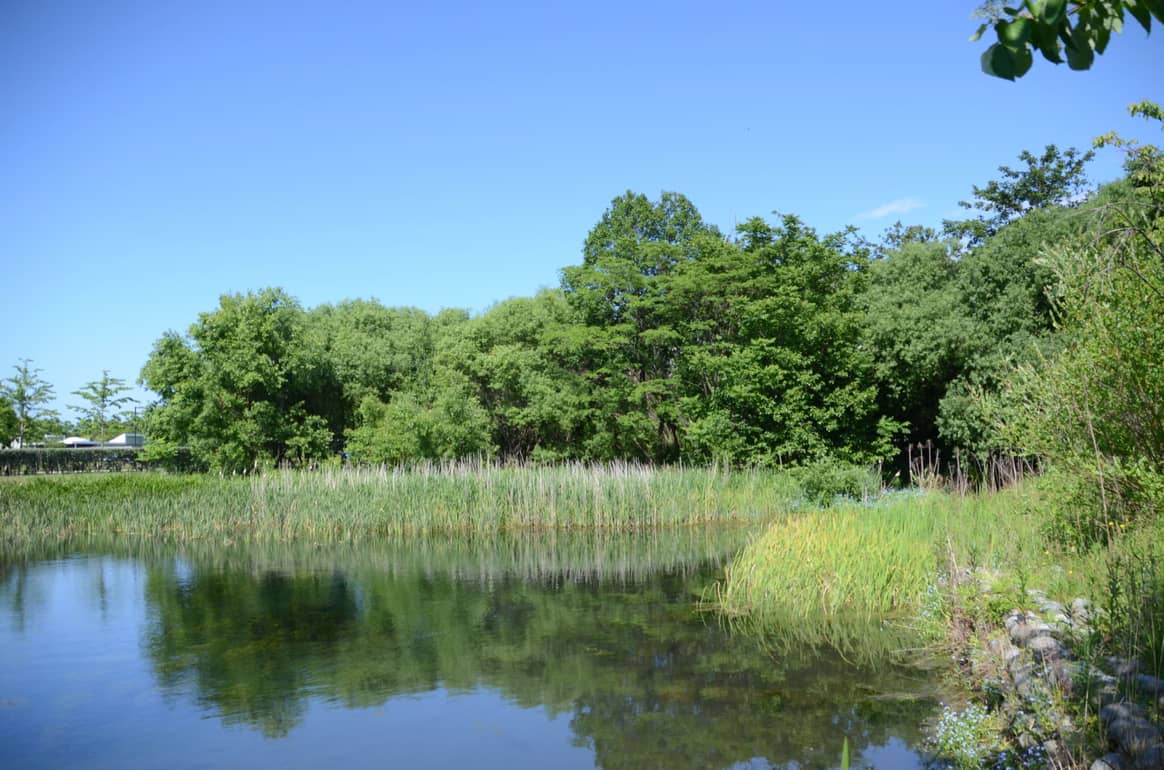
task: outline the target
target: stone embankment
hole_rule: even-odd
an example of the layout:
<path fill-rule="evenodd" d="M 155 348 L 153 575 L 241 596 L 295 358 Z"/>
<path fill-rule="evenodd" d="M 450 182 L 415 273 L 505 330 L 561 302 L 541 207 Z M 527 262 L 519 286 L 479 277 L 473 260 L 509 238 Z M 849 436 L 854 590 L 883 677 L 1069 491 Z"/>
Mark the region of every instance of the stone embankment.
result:
<path fill-rule="evenodd" d="M 976 674 L 988 684 L 988 693 L 1011 718 L 1011 728 L 1021 748 L 1040 745 L 1053 766 L 1070 766 L 1081 729 L 1056 706 L 1064 699 L 1086 702 L 1099 717 L 1112 751 L 1090 764 L 1091 770 L 1164 770 L 1164 732 L 1152 719 L 1164 714 L 1164 681 L 1142 672 L 1137 663 L 1114 658 L 1087 662 L 1079 660 L 1073 651 L 1079 642 L 1090 637 L 1096 615 L 1087 599 L 1077 599 L 1067 608 L 1035 592 L 1029 592 L 1038 612 L 1013 610 L 1004 617 L 1006 635 L 996 635 L 989 641 L 985 657 L 975 663 Z"/>

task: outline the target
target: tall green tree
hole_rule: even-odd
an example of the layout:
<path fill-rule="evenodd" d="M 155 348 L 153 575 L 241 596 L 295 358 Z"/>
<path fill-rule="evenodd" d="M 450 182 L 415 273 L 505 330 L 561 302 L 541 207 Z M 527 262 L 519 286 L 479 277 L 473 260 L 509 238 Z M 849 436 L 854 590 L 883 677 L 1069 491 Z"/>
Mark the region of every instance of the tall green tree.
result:
<path fill-rule="evenodd" d="M 1061 195 L 1041 198 L 1021 215 L 1016 214 L 978 245 L 960 257 L 958 262 L 957 287 L 961 306 L 958 315 L 970 321 L 970 334 L 967 341 L 965 367 L 948 389 L 939 407 L 939 430 L 946 443 L 983 452 L 1002 448 L 990 414 L 981 410 L 980 395 L 997 393 L 1015 368 L 1053 354 L 1063 340 L 1057 332 L 1053 296 L 1057 279 L 1046 258 L 1047 251 L 1083 241 L 1101 219 L 1105 201 L 1092 195 L 1085 199 Z"/>
<path fill-rule="evenodd" d="M 395 394 L 390 402 L 386 403 L 371 395 L 365 397 L 358 411 L 356 425 L 347 431 L 345 448 L 351 460 L 361 464 L 399 465 L 425 460 L 452 460 L 470 457 L 491 457 L 496 450 L 491 440 L 491 416 L 481 405 L 468 384 L 454 373 L 445 371 L 434 386 L 423 392 L 402 391 Z"/>
<path fill-rule="evenodd" d="M 577 456 L 580 444 L 587 434 L 588 412 L 586 381 L 575 369 L 567 347 L 561 343 L 575 321 L 573 311 L 559 290 L 546 290 L 531 298 L 512 298 L 490 308 L 486 313 L 469 321 L 439 352 L 439 365 L 456 370 L 466 378 L 478 402 L 490 414 L 493 441 L 502 457 L 545 460 Z"/>
<path fill-rule="evenodd" d="M 959 262 L 953 258 L 950 244 L 931 240 L 894 240 L 881 259 L 871 264 L 868 283 L 862 295 L 864 340 L 874 359 L 880 412 L 909 426 L 907 441 L 917 443 L 937 439 L 938 406 L 951 382 L 962 374 L 971 355 L 974 324 L 962 303 L 957 278 Z"/>
<path fill-rule="evenodd" d="M 666 192 L 653 202 L 643 195 L 629 192 L 615 199 L 585 240 L 583 265 L 563 269 L 562 288 L 568 302 L 580 319 L 570 338 L 561 340 L 576 358 L 589 384 L 592 433 L 585 439 L 585 454 L 600 460 L 618 457 L 654 460 L 674 459 L 679 455 L 680 421 L 673 374 L 683 341 L 677 327 L 677 306 L 671 302 L 671 287 L 677 273 L 723 236 L 704 222 L 694 205 L 682 195 Z"/>
<path fill-rule="evenodd" d="M 1008 224 L 1035 210 L 1053 206 L 1072 206 L 1084 200 L 1089 184 L 1086 174 L 1086 165 L 1094 156 L 1093 150 L 1081 154 L 1075 147 L 1061 151 L 1052 143 L 1038 156 L 1024 149 L 1019 158 L 1026 164 L 1026 168 L 999 167 L 1001 178 L 989 181 L 984 187 L 973 186 L 974 201 L 960 201 L 960 207 L 979 211 L 978 216 L 967 220 L 946 220 L 943 227 L 948 235 L 965 240 L 970 248 L 980 245 Z"/>
<path fill-rule="evenodd" d="M 160 396 L 150 415 L 152 452 L 164 452 L 181 445 L 189 446 L 195 458 L 220 471 L 249 470 L 268 463 L 290 462 L 301 463 L 327 455 L 335 438 L 328 417 L 341 394 L 318 337 L 309 333 L 301 305 L 281 289 L 265 289 L 257 293 L 221 296 L 218 310 L 202 313 L 185 338 L 171 331 L 158 341 L 142 372 L 142 382 Z"/>
<path fill-rule="evenodd" d="M 124 395 L 129 389 L 123 380 L 110 376 L 109 370 L 103 370 L 101 379 L 86 383 L 81 389 L 71 392 L 82 398 L 87 403 L 70 407 L 80 415 L 82 423 L 96 429 L 95 439 L 99 441 L 107 440 L 106 429 L 107 422 L 114 417 L 113 412 L 134 401 L 132 397 Z"/>
<path fill-rule="evenodd" d="M 1047 250 L 1047 259 L 1056 276 L 1055 296 L 1062 350 L 1020 369 L 1010 382 L 998 415 L 1004 437 L 1016 449 L 1043 457 L 1068 480 L 1067 495 L 1076 497 L 1062 508 L 1079 513 L 1065 522 L 1064 532 L 1083 544 L 1114 535 L 1112 522 L 1130 520 L 1141 515 L 1158 516 L 1164 505 L 1164 258 L 1164 155 L 1156 147 L 1135 145 L 1110 135 L 1100 141 L 1123 146 L 1128 153 L 1128 178 L 1103 189 L 1096 208 L 1100 218 L 1086 236 Z M 1154 119 L 1164 128 L 1164 112 L 1154 105 L 1138 105 L 1134 113 Z"/>
<path fill-rule="evenodd" d="M 460 310 L 443 310 L 424 325 L 423 337 L 414 337 L 414 342 L 422 341 L 427 352 L 414 358 L 419 370 L 397 373 L 390 368 L 388 382 L 373 377 L 378 384 L 365 394 L 345 433 L 345 449 L 354 462 L 394 465 L 424 460 L 448 460 L 466 457 L 488 457 L 494 454 L 490 415 L 481 404 L 469 379 L 448 361 L 442 351 L 458 350 L 458 342 L 471 322 L 468 313 Z M 403 349 L 418 351 L 412 344 L 406 343 Z"/>
<path fill-rule="evenodd" d="M 387 403 L 396 392 L 426 387 L 431 379 L 434 355 L 435 331 L 433 319 L 424 311 L 414 308 L 388 308 L 373 300 L 350 300 L 333 305 L 322 305 L 308 312 L 306 321 L 311 332 L 317 339 L 343 393 L 340 413 L 334 416 L 333 430 L 339 432 L 355 423 L 360 406 L 368 395 Z"/>
<path fill-rule="evenodd" d="M 711 290 L 702 298 L 705 322 L 697 332 L 707 342 L 687 350 L 682 360 L 686 454 L 693 459 L 722 458 L 741 463 L 799 463 L 832 456 L 863 463 L 889 455 L 897 422 L 877 415 L 873 360 L 862 344 L 859 296 L 865 277 L 866 251 L 845 232 L 821 237 L 794 216 L 785 216 L 777 226 L 755 217 L 740 225 L 738 246 L 692 268 L 693 283 Z"/>
<path fill-rule="evenodd" d="M 23 446 L 28 432 L 37 418 L 55 416 L 56 412 L 44 408 L 54 397 L 54 387 L 41 377 L 41 369 L 32 367 L 30 359 L 21 359 L 19 363 L 13 366 L 17 374 L 4 380 L 0 387 L 0 394 L 10 402 L 16 414 L 17 422 L 17 436 L 19 443 Z"/>

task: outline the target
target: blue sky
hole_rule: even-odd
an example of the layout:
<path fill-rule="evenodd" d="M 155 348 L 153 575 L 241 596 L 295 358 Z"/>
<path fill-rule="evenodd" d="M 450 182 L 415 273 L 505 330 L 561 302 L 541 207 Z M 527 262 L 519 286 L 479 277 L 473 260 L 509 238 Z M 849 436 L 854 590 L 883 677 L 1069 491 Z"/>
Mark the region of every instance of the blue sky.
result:
<path fill-rule="evenodd" d="M 1164 100 L 1164 29 L 1149 37 L 1133 22 L 1087 73 L 1038 62 L 1025 78 L 1013 84 L 980 74 L 978 60 L 985 43 L 969 43 L 976 0 L 895 7 L 872 3 L 680 2 L 491 3 L 293 2 L 6 0 L 0 4 L 0 253 L 5 331 L 0 337 L 0 377 L 27 356 L 56 387 L 59 408 L 80 400 L 68 394 L 105 370 L 134 381 L 157 338 L 168 329 L 184 330 L 222 294 L 281 285 L 308 307 L 362 296 L 433 311 L 449 306 L 481 311 L 497 301 L 558 284 L 560 267 L 579 263 L 581 242 L 613 197 L 627 190 L 683 192 L 724 231 L 750 216 L 792 212 L 823 232 L 854 224 L 875 237 L 896 219 L 936 225 L 1023 149 L 1078 146 L 1111 129 L 1156 142 L 1147 124 L 1126 118 L 1126 105 L 1142 99 Z M 1118 177 L 1120 159 L 1110 151 L 1090 166 L 1097 182 Z"/>

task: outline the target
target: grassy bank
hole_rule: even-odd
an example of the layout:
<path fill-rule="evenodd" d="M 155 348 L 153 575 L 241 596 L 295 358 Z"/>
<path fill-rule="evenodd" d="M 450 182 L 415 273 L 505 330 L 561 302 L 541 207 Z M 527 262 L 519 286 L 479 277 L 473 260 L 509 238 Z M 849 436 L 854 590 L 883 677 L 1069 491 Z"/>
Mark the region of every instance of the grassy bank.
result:
<path fill-rule="evenodd" d="M 889 494 L 871 506 L 844 502 L 831 509 L 795 515 L 776 523 L 742 551 L 728 568 L 718 602 L 729 614 L 746 617 L 760 628 L 787 627 L 823 617 L 877 619 L 916 616 L 928 591 L 948 562 L 987 567 L 1010 565 L 1021 555 L 1024 542 L 1033 542 L 1038 536 L 1037 522 L 1024 512 L 1020 492 L 1011 492 L 983 497 L 911 492 Z"/>
<path fill-rule="evenodd" d="M 960 496 L 940 492 L 888 494 L 870 505 L 849 504 L 777 520 L 733 558 L 715 594 L 715 605 L 741 625 L 768 638 L 825 643 L 860 655 L 874 638 L 890 653 L 914 655 L 910 645 L 943 652 L 940 659 L 959 662 L 953 673 L 971 705 L 961 710 L 948 709 L 935 729 L 935 752 L 956 768 L 1052 766 L 1045 746 L 1058 746 L 1056 762 L 1083 767 L 1108 750 L 1108 737 L 1098 726 L 1092 688 L 1087 685 L 1022 689 L 1022 671 L 1047 669 L 1027 654 L 1013 670 L 998 662 L 1011 638 L 1002 620 L 1011 610 L 1045 612 L 1045 607 L 1071 607 L 1077 597 L 1097 609 L 1085 635 L 1067 639 L 1083 671 L 1112 670 L 1113 660 L 1134 661 L 1137 672 L 1164 677 L 1164 516 L 1103 521 L 1103 537 L 1083 542 L 1071 521 L 1083 511 L 1065 509 L 1057 478 L 1046 477 L 1000 493 Z M 1143 695 L 1127 682 L 1120 696 L 1134 701 Z M 1164 714 L 1159 703 L 1145 703 L 1149 713 Z"/>
<path fill-rule="evenodd" d="M 732 471 L 714 468 L 657 468 L 624 464 L 510 468 L 472 462 L 417 466 L 406 469 L 341 469 L 310 472 L 278 471 L 254 477 L 176 476 L 147 473 L 24 478 L 0 480 L 0 537 L 13 542 L 105 534 L 149 535 L 177 539 L 228 539 L 330 542 L 426 534 L 492 535 L 503 532 L 537 530 L 644 530 L 718 522 L 755 522 L 792 509 L 802 497 L 802 488 L 790 475 L 771 471 Z"/>
<path fill-rule="evenodd" d="M 1123 642 L 1121 653 L 1161 658 L 1149 635 L 1136 643 L 1144 613 L 1159 609 L 1164 592 L 1161 558 L 1164 554 L 1164 520 L 1156 518 L 1123 527 L 1109 540 L 1084 548 L 1059 536 L 1062 516 L 1037 482 L 999 492 L 976 495 L 957 495 L 934 491 L 891 493 L 871 504 L 843 503 L 826 510 L 792 515 L 776 521 L 743 549 L 729 565 L 715 600 L 723 611 L 762 632 L 826 622 L 895 621 L 912 624 L 931 623 L 930 633 L 941 634 L 953 614 L 966 611 L 999 619 L 1009 609 L 1029 607 L 1029 589 L 1037 589 L 1052 599 L 1069 603 L 1075 597 L 1088 597 L 1108 612 L 1107 629 L 1111 644 Z M 988 577 L 995 590 L 988 595 L 963 595 L 980 581 L 966 579 L 975 575 Z"/>

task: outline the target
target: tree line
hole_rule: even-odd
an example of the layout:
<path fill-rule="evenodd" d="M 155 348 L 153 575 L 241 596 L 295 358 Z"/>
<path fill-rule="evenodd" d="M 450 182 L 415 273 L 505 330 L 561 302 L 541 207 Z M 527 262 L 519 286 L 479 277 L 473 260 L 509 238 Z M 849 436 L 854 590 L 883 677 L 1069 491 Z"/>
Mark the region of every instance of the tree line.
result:
<path fill-rule="evenodd" d="M 940 447 L 1056 458 L 1069 446 L 1074 456 L 1159 473 L 1164 439 L 1158 404 L 1164 403 L 1158 330 L 1164 311 L 1160 263 L 1161 162 L 1158 150 L 1110 136 L 1101 140 L 1128 152 L 1126 178 L 1094 190 L 1085 177 L 1091 154 L 1049 146 L 973 190 L 967 217 L 933 228 L 898 223 L 873 243 L 851 230 L 822 235 L 795 216 L 752 217 L 727 234 L 705 221 L 688 198 L 668 191 L 655 199 L 631 191 L 614 199 L 585 239 L 581 263 L 563 268 L 560 287 L 506 300 L 475 316 L 464 310 L 425 311 L 359 299 L 307 308 L 280 288 L 224 296 L 183 333 L 169 331 L 155 343 L 140 379 L 158 398 L 145 412 L 150 456 L 164 456 L 184 446 L 206 468 L 235 473 L 282 463 L 305 465 L 342 454 L 355 463 L 390 464 L 478 455 L 507 461 L 620 460 L 774 466 L 832 460 L 854 463 L 896 462 L 909 443 L 934 442 Z M 1145 103 L 1136 114 L 1159 120 L 1159 108 Z M 1081 396 L 1074 384 L 1105 376 Z"/>
<path fill-rule="evenodd" d="M 1130 178 L 1091 192 L 1084 171 L 1091 154 L 1049 146 L 1040 154 L 1022 153 L 1020 168 L 1001 167 L 1001 178 L 973 190 L 969 219 L 946 222 L 941 230 L 897 224 L 876 244 L 847 231 L 822 235 L 795 216 L 747 219 L 728 235 L 707 222 L 687 197 L 667 191 L 654 200 L 632 191 L 615 198 L 585 239 L 581 264 L 563 268 L 559 288 L 502 301 L 479 315 L 448 309 L 435 314 L 361 299 L 306 308 L 280 288 L 224 296 L 183 334 L 168 331 L 156 344 L 142 372 L 142 382 L 159 396 L 148 417 L 153 453 L 184 445 L 215 470 L 244 470 L 282 461 L 300 465 L 342 451 L 355 462 L 390 463 L 480 455 L 522 461 L 577 459 L 779 465 L 833 458 L 858 464 L 893 459 L 907 443 L 929 440 L 986 451 L 1003 443 L 986 397 L 1001 390 L 1016 367 L 1042 359 L 1062 345 L 1047 249 L 1086 241 L 1113 202 L 1134 199 Z"/>

